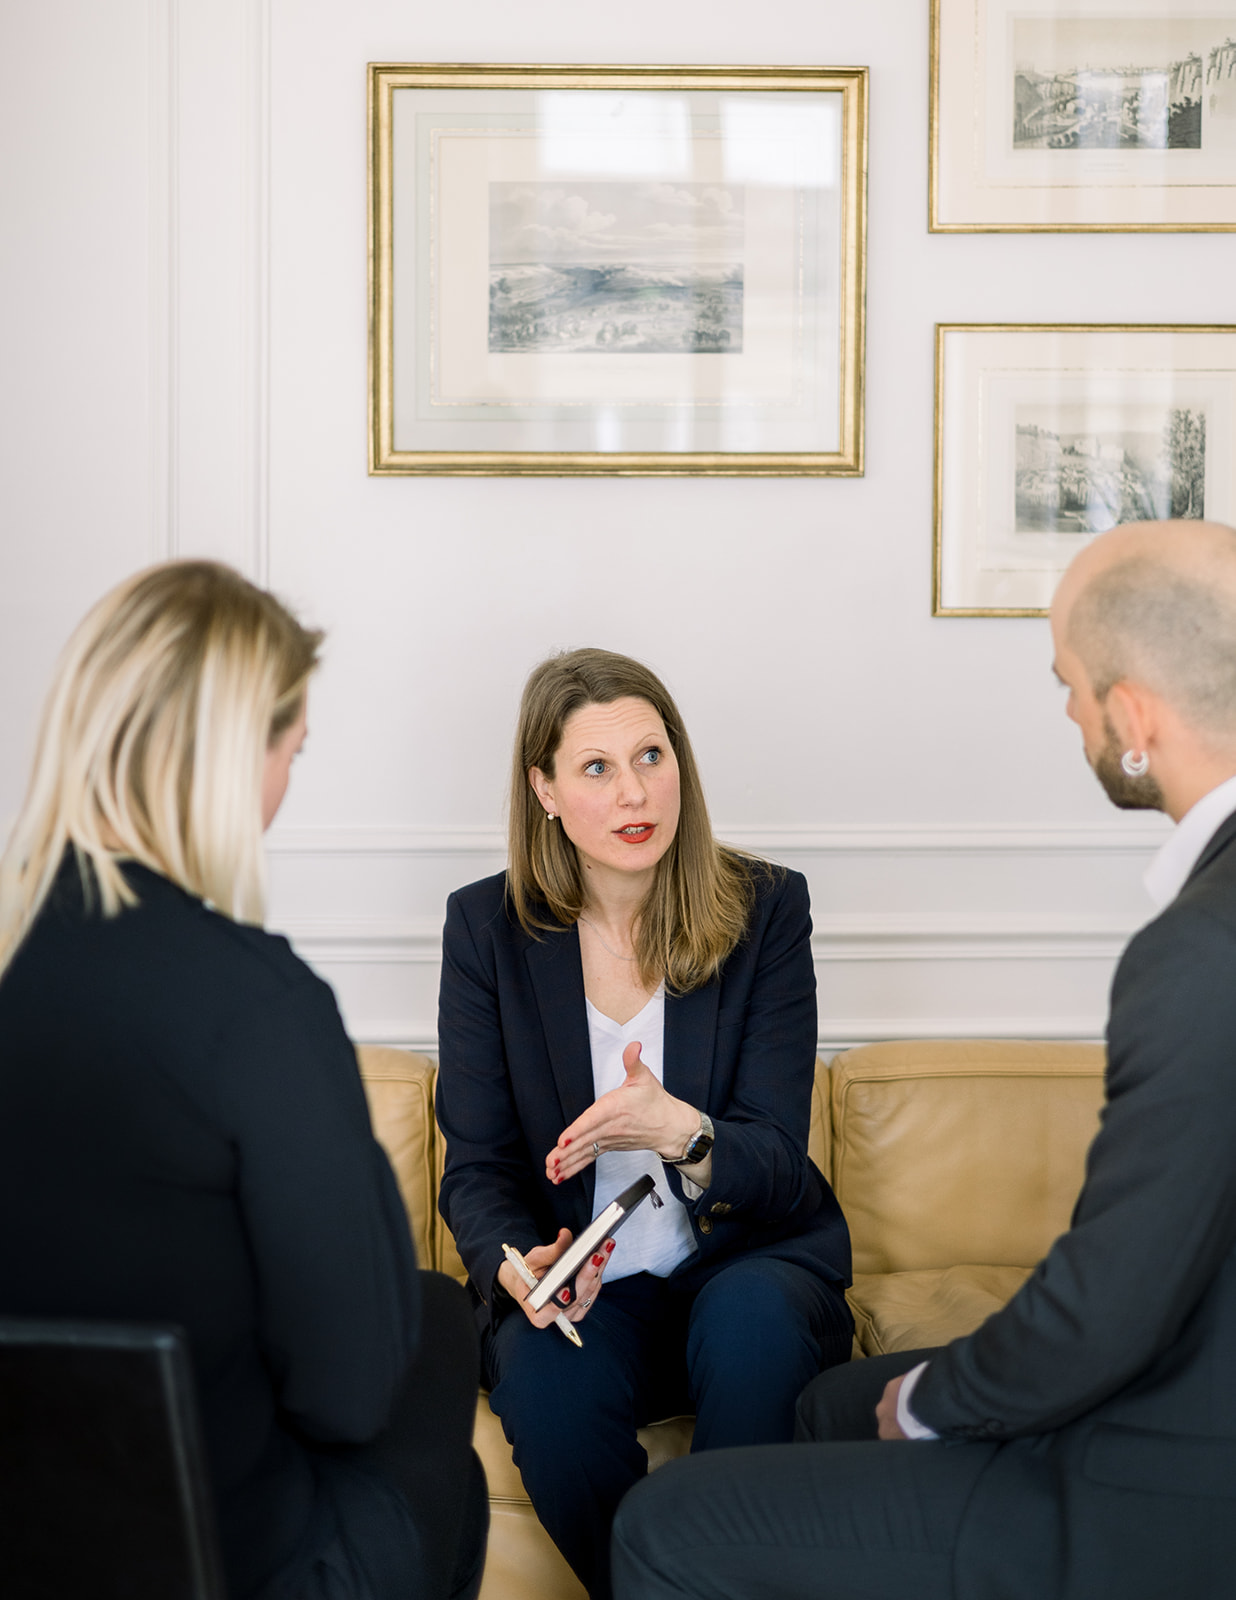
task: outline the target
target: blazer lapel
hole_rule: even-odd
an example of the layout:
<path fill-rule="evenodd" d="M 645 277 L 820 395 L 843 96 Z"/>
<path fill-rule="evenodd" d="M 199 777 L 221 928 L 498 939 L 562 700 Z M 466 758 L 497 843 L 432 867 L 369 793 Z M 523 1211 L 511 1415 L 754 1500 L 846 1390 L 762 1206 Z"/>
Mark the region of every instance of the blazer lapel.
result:
<path fill-rule="evenodd" d="M 1232 813 L 1218 828 L 1206 845 L 1185 882 L 1190 882 L 1209 867 L 1236 838 L 1236 813 Z"/>
<path fill-rule="evenodd" d="M 560 933 L 546 932 L 526 949 L 525 960 L 534 992 L 550 1064 L 561 1107 L 561 1131 L 585 1111 L 595 1098 L 589 1034 L 577 929 L 573 927 Z M 595 1168 L 589 1167 L 584 1176 L 591 1205 Z"/>
<path fill-rule="evenodd" d="M 687 994 L 666 996 L 663 1070 L 664 1084 L 669 1092 L 702 1110 L 706 1109 L 712 1073 L 720 985 L 714 982 Z"/>

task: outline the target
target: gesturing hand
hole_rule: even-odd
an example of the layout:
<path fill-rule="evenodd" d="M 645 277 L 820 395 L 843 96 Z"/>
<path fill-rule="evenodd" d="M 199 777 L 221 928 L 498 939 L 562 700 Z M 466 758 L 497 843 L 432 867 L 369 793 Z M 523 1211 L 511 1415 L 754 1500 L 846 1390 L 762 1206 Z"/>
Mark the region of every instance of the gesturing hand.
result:
<path fill-rule="evenodd" d="M 624 1084 L 598 1098 L 578 1119 L 565 1129 L 545 1159 L 547 1176 L 556 1183 L 576 1175 L 594 1161 L 598 1153 L 611 1150 L 649 1150 L 669 1160 L 678 1157 L 699 1127 L 699 1113 L 687 1103 L 669 1094 L 641 1058 L 641 1043 L 633 1040 L 623 1052 Z"/>
<path fill-rule="evenodd" d="M 583 1320 L 600 1291 L 603 1272 L 613 1246 L 612 1240 L 584 1265 L 575 1278 L 574 1291 L 567 1302 L 562 1301 L 561 1294 L 571 1292 L 565 1289 L 538 1313 L 526 1301 L 532 1290 L 522 1282 L 512 1262 L 504 1261 L 499 1269 L 498 1281 L 521 1307 L 535 1327 L 544 1328 L 551 1326 L 560 1312 L 574 1322 Z M 571 1231 L 563 1227 L 553 1244 L 536 1247 L 525 1254 L 525 1262 L 539 1279 L 572 1243 Z"/>

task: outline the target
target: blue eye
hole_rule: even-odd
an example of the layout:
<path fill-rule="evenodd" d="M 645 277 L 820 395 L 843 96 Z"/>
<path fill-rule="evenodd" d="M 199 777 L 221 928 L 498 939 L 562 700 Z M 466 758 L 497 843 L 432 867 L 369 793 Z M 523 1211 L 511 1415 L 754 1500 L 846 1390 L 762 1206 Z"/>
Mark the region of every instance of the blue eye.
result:
<path fill-rule="evenodd" d="M 585 766 L 584 771 L 586 775 L 590 775 L 599 776 L 603 773 L 605 765 L 604 761 L 598 758 Z"/>
<path fill-rule="evenodd" d="M 658 764 L 661 758 L 661 752 L 658 748 L 654 746 L 645 751 L 641 759 L 650 765 L 654 765 Z"/>

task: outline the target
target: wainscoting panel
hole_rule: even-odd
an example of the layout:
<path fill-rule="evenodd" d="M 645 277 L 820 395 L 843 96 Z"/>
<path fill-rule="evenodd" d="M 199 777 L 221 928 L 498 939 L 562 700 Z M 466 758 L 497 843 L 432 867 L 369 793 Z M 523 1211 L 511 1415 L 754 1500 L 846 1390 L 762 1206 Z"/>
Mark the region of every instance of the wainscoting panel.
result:
<path fill-rule="evenodd" d="M 1111 827 L 865 827 L 730 829 L 723 836 L 805 872 L 811 886 L 821 1049 L 883 1038 L 974 1036 L 1092 1039 L 1101 1035 L 1111 974 L 1123 944 L 1151 912 L 1140 877 L 1167 825 L 1116 818 Z M 350 1031 L 357 1040 L 435 1050 L 441 926 L 446 897 L 456 887 L 503 868 L 503 836 L 494 829 L 286 829 L 271 833 L 271 921 L 336 989 Z"/>

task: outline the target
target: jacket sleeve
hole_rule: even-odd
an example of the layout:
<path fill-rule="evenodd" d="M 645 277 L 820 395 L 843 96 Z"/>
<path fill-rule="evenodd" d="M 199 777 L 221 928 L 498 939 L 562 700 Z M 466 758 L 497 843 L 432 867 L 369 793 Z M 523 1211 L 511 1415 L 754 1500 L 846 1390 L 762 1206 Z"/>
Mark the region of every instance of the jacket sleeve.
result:
<path fill-rule="evenodd" d="M 998 1439 L 1053 1430 L 1084 1414 L 1130 1384 L 1175 1342 L 1236 1239 L 1236 1085 L 1233 1081 L 1233 1042 L 1236 1038 L 1236 937 L 1201 908 L 1177 905 L 1135 938 L 1120 965 L 1113 986 L 1109 1038 L 1108 1099 L 1072 1224 L 1010 1303 L 975 1332 L 934 1356 L 914 1391 L 913 1414 L 944 1437 Z"/>
<path fill-rule="evenodd" d="M 438 1204 L 473 1284 L 494 1313 L 497 1272 L 503 1261 L 503 1241 L 524 1253 L 552 1238 L 557 1230 L 550 1219 L 536 1217 L 528 1198 L 536 1192 L 536 1178 L 511 1086 L 492 949 L 474 936 L 458 894 L 449 897 L 444 931 L 439 1016 L 439 1072 L 437 1088 L 437 1117 L 448 1147 Z"/>
<path fill-rule="evenodd" d="M 817 1015 L 808 888 L 802 874 L 787 872 L 760 888 L 766 899 L 752 917 L 751 978 L 745 994 L 733 1003 L 724 994 L 718 1014 L 713 1083 L 707 1108 L 715 1123 L 710 1187 L 698 1199 L 682 1195 L 678 1169 L 666 1168 L 673 1191 L 700 1215 L 721 1202 L 736 1216 L 755 1223 L 774 1223 L 790 1218 L 804 1203 L 814 1208 L 820 1181 L 808 1161 L 807 1150 L 817 1045 Z"/>
<path fill-rule="evenodd" d="M 247 1008 L 219 1040 L 224 1113 L 235 1147 L 240 1208 L 254 1264 L 258 1335 L 286 1420 L 308 1438 L 334 1442 L 366 1442 L 383 1428 L 417 1341 L 420 1311 L 419 1282 L 407 1219 L 388 1160 L 373 1135 L 355 1056 L 329 989 L 306 971 L 284 1000 Z"/>

